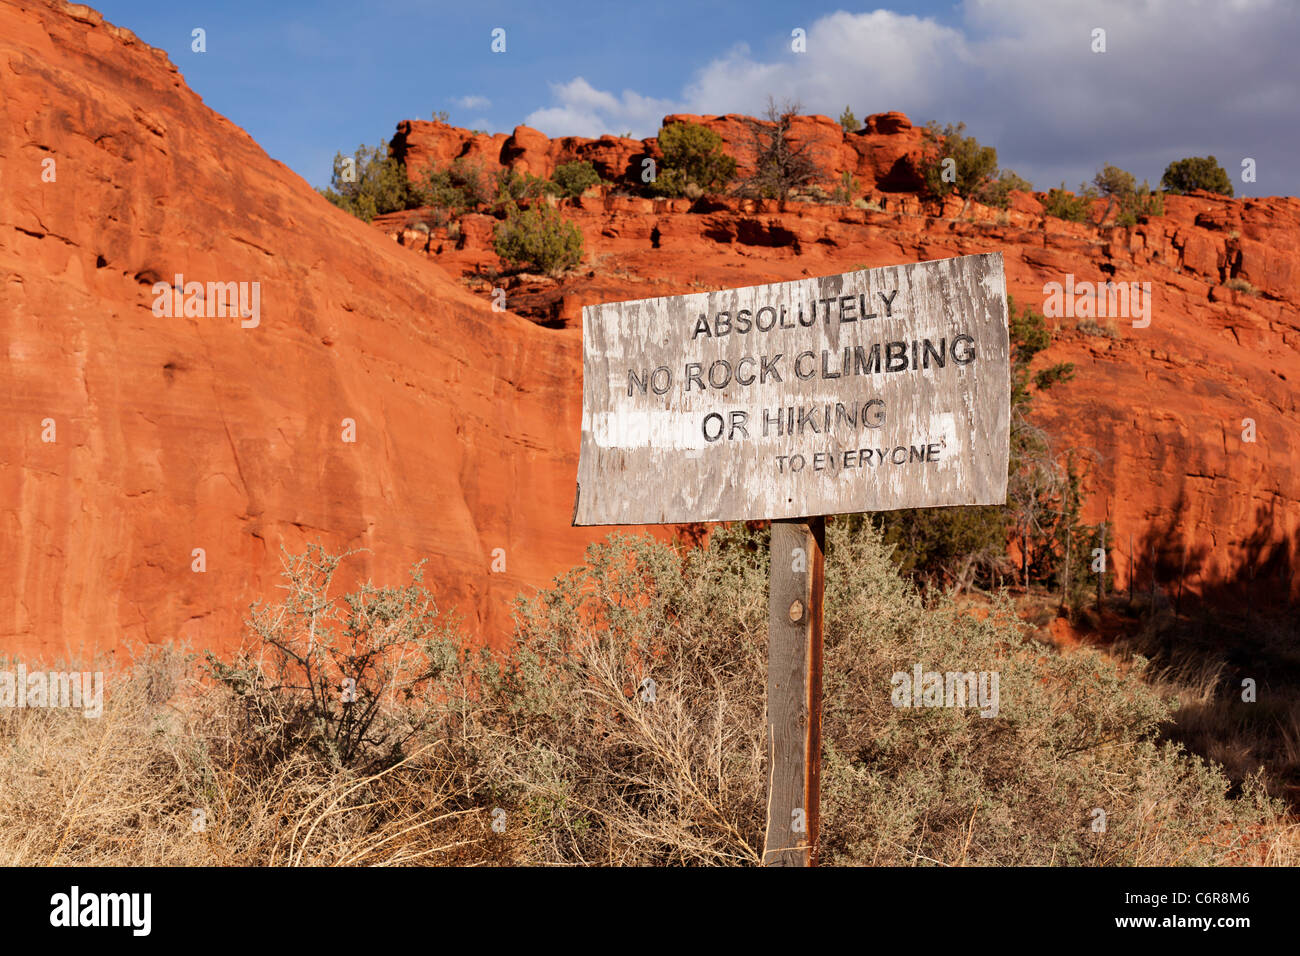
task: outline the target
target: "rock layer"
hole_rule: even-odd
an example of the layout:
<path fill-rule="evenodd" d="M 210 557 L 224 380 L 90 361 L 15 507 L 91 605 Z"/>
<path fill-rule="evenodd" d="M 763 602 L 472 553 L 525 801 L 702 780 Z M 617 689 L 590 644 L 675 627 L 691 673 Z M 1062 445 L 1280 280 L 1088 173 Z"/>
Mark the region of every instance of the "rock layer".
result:
<path fill-rule="evenodd" d="M 1166 214 L 1132 228 L 1099 230 L 1043 217 L 1036 198 L 1018 193 L 1009 212 L 914 196 L 920 133 L 900 114 L 880 114 L 849 135 L 825 118 L 801 118 L 797 132 L 821 143 L 829 181 L 849 170 L 875 208 L 725 199 L 653 200 L 602 193 L 562 204 L 587 240 L 583 266 L 561 282 L 520 275 L 504 281 L 511 312 L 491 311 L 492 216 L 464 216 L 457 236 L 406 228 L 413 214 L 399 213 L 367 226 L 336 209 L 188 90 L 168 58 L 83 6 L 0 0 L 0 338 L 0 493 L 5 503 L 0 533 L 0 649 L 54 658 L 150 640 L 223 647 L 238 641 L 249 600 L 274 597 L 279 553 L 318 539 L 335 548 L 366 548 L 354 560 L 362 575 L 386 582 L 425 557 L 425 583 L 487 641 L 505 634 L 512 599 L 574 563 L 599 531 L 570 529 L 581 404 L 580 306 L 588 302 L 694 291 L 990 250 L 1004 251 L 1011 292 L 1041 308 L 1045 283 L 1076 280 L 1151 283 L 1151 325 L 1136 329 L 1130 319 L 1055 319 L 1060 337 L 1043 361 L 1074 361 L 1078 375 L 1039 398 L 1036 413 L 1067 445 L 1093 456 L 1089 518 L 1113 522 L 1120 584 L 1134 555 L 1137 579 L 1229 597 L 1291 587 L 1300 521 L 1300 356 L 1300 199 L 1229 200 L 1205 195 L 1168 199 Z M 656 143 L 620 138 L 551 140 L 525 127 L 495 138 L 416 121 L 401 126 L 396 144 L 412 171 L 462 155 L 547 176 L 558 162 L 588 158 L 607 179 L 627 178 Z M 183 281 L 259 283 L 257 327 L 238 316 L 159 317 L 154 285 Z M 743 117 L 704 117 L 742 157 Z M 1257 441 L 1242 441 L 1243 420 L 1252 419 Z"/>
<path fill-rule="evenodd" d="M 547 330 L 511 314 L 496 313 L 436 267 L 331 205 L 234 125 L 203 105 L 165 56 L 85 7 L 0 1 L 0 296 L 0 540 L 0 652 L 55 657 L 171 639 L 212 647 L 237 642 L 250 600 L 275 597 L 280 550 L 320 540 L 334 548 L 368 548 L 349 563 L 363 576 L 390 583 L 423 558 L 425 583 L 478 634 L 504 634 L 513 597 L 578 561 L 595 532 L 570 529 L 580 422 L 578 332 Z M 238 318 L 155 316 L 153 284 L 179 275 L 186 281 L 260 283 L 260 322 L 247 329 Z"/>
<path fill-rule="evenodd" d="M 951 197 L 941 202 L 883 188 L 895 170 L 914 170 L 920 133 L 899 113 L 870 116 L 862 134 L 845 134 L 824 118 L 809 118 L 800 135 L 821 137 L 827 180 L 848 170 L 867 184 L 861 194 L 873 207 L 726 198 L 650 199 L 604 191 L 561 204 L 563 215 L 581 227 L 586 250 L 581 266 L 560 281 L 508 273 L 500 280 L 512 309 L 550 327 L 579 328 L 583 304 L 785 280 L 896 263 L 993 251 L 1004 252 L 1010 292 L 1022 303 L 1049 312 L 1051 282 L 1099 288 L 1108 308 L 1107 281 L 1149 293 L 1150 315 L 1059 314 L 1050 318 L 1058 339 L 1040 362 L 1073 361 L 1077 376 L 1038 397 L 1036 416 L 1055 436 L 1055 447 L 1089 460 L 1087 520 L 1111 522 L 1110 556 L 1120 584 L 1174 593 L 1179 587 L 1220 600 L 1256 600 L 1300 595 L 1295 569 L 1300 565 L 1300 420 L 1296 416 L 1300 371 L 1300 200 L 1290 197 L 1235 200 L 1207 193 L 1165 198 L 1165 214 L 1130 227 L 1096 226 L 1045 216 L 1038 196 L 1016 192 L 1005 212 Z M 481 278 L 504 268 L 490 246 L 495 219 L 479 212 L 462 218 L 458 235 L 404 229 L 411 212 L 378 218 L 375 226 L 455 273 L 486 297 L 494 285 Z M 746 163 L 743 117 L 677 117 L 713 127 Z M 533 155 L 562 155 L 558 143 L 529 139 Z"/>

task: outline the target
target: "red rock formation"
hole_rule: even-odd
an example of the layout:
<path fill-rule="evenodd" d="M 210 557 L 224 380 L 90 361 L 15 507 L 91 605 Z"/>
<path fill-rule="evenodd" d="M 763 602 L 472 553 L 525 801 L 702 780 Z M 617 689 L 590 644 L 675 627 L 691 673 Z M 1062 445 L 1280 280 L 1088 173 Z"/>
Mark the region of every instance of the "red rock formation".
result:
<path fill-rule="evenodd" d="M 1004 252 L 1010 291 L 1023 303 L 1045 309 L 1045 284 L 1073 275 L 1078 282 L 1149 283 L 1154 304 L 1149 327 L 1134 327 L 1132 318 L 1099 317 L 1092 335 L 1077 315 L 1053 318 L 1060 338 L 1042 361 L 1074 361 L 1078 375 L 1037 400 L 1037 417 L 1058 435 L 1057 448 L 1075 447 L 1092 458 L 1088 521 L 1110 520 L 1118 580 L 1128 582 L 1130 546 L 1139 585 L 1172 588 L 1181 577 L 1187 587 L 1240 597 L 1300 588 L 1293 570 L 1300 565 L 1300 421 L 1296 417 L 1300 361 L 1300 200 L 1290 198 L 1234 200 L 1208 193 L 1166 198 L 1166 214 L 1130 228 L 1097 228 L 1044 216 L 1039 199 L 1016 192 L 1006 212 L 951 198 L 936 203 L 882 188 L 892 175 L 918 183 L 919 133 L 901 113 L 870 116 L 862 133 L 844 135 L 828 180 L 847 168 L 880 211 L 839 205 L 709 198 L 697 202 L 606 194 L 563 203 L 564 215 L 583 229 L 586 253 L 583 266 L 559 283 L 532 276 L 504 280 L 512 308 L 546 324 L 578 328 L 582 304 L 788 279 L 893 263 L 997 250 Z M 501 265 L 491 250 L 491 219 L 480 214 L 455 242 L 438 233 L 413 237 L 417 247 L 486 295 L 491 286 L 476 277 Z M 747 128 L 743 117 L 669 116 L 664 122 L 701 122 L 717 131 L 746 171 Z M 796 128 L 834 147 L 839 126 L 819 116 Z M 397 214 L 374 223 L 400 240 Z M 1258 441 L 1243 442 L 1244 419 L 1254 419 Z"/>
<path fill-rule="evenodd" d="M 1090 519 L 1108 516 L 1117 530 L 1116 570 L 1125 581 L 1131 532 L 1143 587 L 1156 552 L 1161 586 L 1171 584 L 1186 553 L 1188 586 L 1241 590 L 1278 575 L 1283 551 L 1294 569 L 1300 522 L 1300 420 L 1297 416 L 1300 199 L 1169 198 L 1166 215 L 1129 229 L 1101 230 L 1044 217 L 1035 198 L 1017 195 L 1007 213 L 952 200 L 929 205 L 912 193 L 921 134 L 900 114 L 879 114 L 847 136 L 823 117 L 800 121 L 880 209 L 707 198 L 697 203 L 602 194 L 563 204 L 587 238 L 584 265 L 560 283 L 526 276 L 507 281 L 511 314 L 489 310 L 492 216 L 464 216 L 457 236 L 408 228 L 406 212 L 365 225 L 336 209 L 188 90 L 167 58 L 85 8 L 0 0 L 0 285 L 0 382 L 0 493 L 4 496 L 0 646 L 7 652 L 65 654 L 135 640 L 230 644 L 250 599 L 273 597 L 278 551 L 320 538 L 335 547 L 364 547 L 361 572 L 382 581 L 427 556 L 426 583 L 488 637 L 504 632 L 511 598 L 575 562 L 595 532 L 569 529 L 580 415 L 579 307 L 587 302 L 683 292 L 990 250 L 1004 251 L 1011 292 L 1040 307 L 1045 283 L 1064 279 L 1150 282 L 1155 304 L 1149 328 L 1113 320 L 1115 336 L 1088 334 L 1066 317 L 1047 361 L 1075 361 L 1078 375 L 1039 398 L 1036 413 L 1074 447 L 1096 451 Z M 463 156 L 546 174 L 559 162 L 588 157 L 608 177 L 627 174 L 655 143 L 615 138 L 547 140 L 529 129 L 488 138 L 434 123 L 403 123 L 395 145 L 412 171 Z M 187 281 L 259 282 L 261 320 L 156 317 L 153 284 L 181 273 Z M 734 145 L 747 130 L 739 117 L 703 118 Z M 490 573 L 494 548 L 505 549 L 506 573 Z M 1259 441 L 1242 442 L 1242 419 L 1253 418 Z M 205 549 L 207 571 L 192 572 L 193 549 Z M 356 421 L 356 443 L 342 441 L 345 418 Z"/>
<path fill-rule="evenodd" d="M 205 107 L 165 56 L 85 7 L 0 1 L 0 342 L 0 539 L 0 652 L 59 655 L 136 641 L 186 640 L 206 647 L 236 642 L 250 600 L 276 597 L 279 549 L 322 539 L 333 547 L 370 548 L 355 559 L 362 575 L 389 582 L 426 557 L 425 582 L 477 630 L 503 634 L 514 596 L 573 564 L 597 532 L 570 529 L 580 421 L 580 336 L 495 312 L 441 270 L 329 204 L 234 125 Z M 178 274 L 187 280 L 260 283 L 260 323 L 245 329 L 238 318 L 155 317 L 153 284 Z M 191 571 L 196 548 L 206 551 L 206 572 Z M 504 549 L 505 573 L 490 573 L 497 548 Z M 346 418 L 355 421 L 356 443 L 342 441 Z M 56 441 L 42 441 L 48 418 Z"/>
<path fill-rule="evenodd" d="M 391 143 L 394 155 L 406 164 L 409 178 L 417 182 L 430 165 L 445 166 L 460 157 L 480 162 L 489 173 L 507 166 L 520 172 L 549 178 L 560 163 L 590 161 L 603 179 L 637 186 L 641 181 L 641 159 L 647 156 L 663 159 L 654 138 L 644 140 L 607 136 L 596 139 L 569 137 L 552 140 L 528 126 L 518 126 L 508 138 L 501 134 L 491 137 L 437 122 L 409 120 L 401 122 Z M 823 186 L 835 186 L 844 170 L 855 176 L 862 191 L 915 191 L 923 185 L 918 165 L 923 148 L 922 133 L 902 113 L 892 112 L 869 116 L 861 130 L 846 133 L 838 122 L 824 116 L 799 116 L 793 120 L 789 139 L 825 171 Z M 702 125 L 719 134 L 725 151 L 736 158 L 739 176 L 749 176 L 754 170 L 754 127 L 770 130 L 774 124 L 735 114 L 720 116 L 675 114 L 664 117 L 663 125 L 686 122 Z"/>
<path fill-rule="evenodd" d="M 639 175 L 639 166 L 634 168 L 634 158 L 645 155 L 648 146 L 655 141 L 606 136 L 596 139 L 569 137 L 552 140 L 535 129 L 520 125 L 510 134 L 480 135 L 439 122 L 408 120 L 399 124 L 391 144 L 392 154 L 405 163 L 410 180 L 418 183 L 430 166 L 445 167 L 458 158 L 478 163 L 490 174 L 507 167 L 519 172 L 549 178 L 560 164 L 578 161 L 589 161 L 603 179 L 618 180 Z"/>

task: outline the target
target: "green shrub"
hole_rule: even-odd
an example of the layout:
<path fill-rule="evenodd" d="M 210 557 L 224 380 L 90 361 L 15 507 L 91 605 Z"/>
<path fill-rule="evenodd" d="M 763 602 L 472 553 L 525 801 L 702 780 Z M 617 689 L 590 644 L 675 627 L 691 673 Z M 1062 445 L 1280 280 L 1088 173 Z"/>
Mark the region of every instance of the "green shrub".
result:
<path fill-rule="evenodd" d="M 1158 738 L 1171 707 L 1141 683 L 1142 661 L 1125 671 L 1094 650 L 1058 655 L 1030 638 L 1009 604 L 997 602 L 983 621 L 943 601 L 928 608 L 892 567 L 886 548 L 874 533 L 831 520 L 827 529 L 821 862 L 832 865 L 1153 865 L 1222 862 L 1224 829 L 1275 817 L 1281 808 L 1256 797 L 1231 801 L 1223 774 Z M 617 537 L 589 548 L 587 562 L 519 606 L 517 631 L 504 656 L 484 674 L 482 705 L 499 774 L 526 815 L 539 861 L 554 864 L 755 864 L 762 859 L 766 806 L 765 672 L 767 637 L 767 531 L 722 525 L 704 547 L 682 553 L 649 537 Z M 978 708 L 903 708 L 892 706 L 892 673 L 910 674 L 918 662 L 925 671 L 997 672 L 999 681 L 997 716 L 981 717 Z M 1090 830 L 1095 806 L 1108 813 L 1105 833 Z"/>
<path fill-rule="evenodd" d="M 1107 163 L 1094 177 L 1093 185 L 1102 196 L 1108 198 L 1132 195 L 1136 189 L 1135 177 L 1130 173 L 1120 168 Z"/>
<path fill-rule="evenodd" d="M 978 201 L 985 205 L 1002 209 L 1006 209 L 1010 203 L 1010 192 L 1019 191 L 1030 193 L 1033 188 L 1031 183 L 1010 170 L 1001 170 L 995 181 L 986 184 L 979 193 L 977 197 Z"/>
<path fill-rule="evenodd" d="M 951 124 L 941 128 L 934 120 L 927 125 L 924 135 L 927 145 L 922 164 L 922 171 L 928 192 L 935 197 L 944 197 L 955 191 L 964 198 L 999 208 L 1006 208 L 1009 203 L 1009 193 L 1013 190 L 1031 191 L 1032 185 L 1011 170 L 998 170 L 997 151 L 992 147 L 981 146 L 973 136 L 964 136 L 965 123 Z M 947 159 L 953 160 L 948 172 L 944 167 Z"/>
<path fill-rule="evenodd" d="M 1164 215 L 1163 193 L 1151 190 L 1148 184 L 1145 180 L 1131 196 L 1125 198 L 1117 215 L 1117 224 L 1131 227 L 1144 218 Z"/>
<path fill-rule="evenodd" d="M 404 164 L 392 157 L 385 146 L 368 147 L 363 145 L 358 147 L 353 157 L 348 158 L 337 152 L 334 158 L 330 187 L 319 190 L 330 202 L 366 222 L 371 221 L 375 216 L 408 208 L 412 205 L 412 197 Z"/>
<path fill-rule="evenodd" d="M 583 244 L 581 231 L 548 205 L 522 210 L 512 204 L 504 221 L 497 224 L 494 234 L 494 250 L 509 267 L 531 266 L 537 271 L 552 275 L 576 265 L 581 259 Z"/>
<path fill-rule="evenodd" d="M 1075 369 L 1072 363 L 1058 363 L 1058 364 L 1036 372 L 1033 377 L 1034 384 L 1040 391 L 1050 389 L 1053 385 L 1063 382 L 1068 382 L 1074 378 Z"/>
<path fill-rule="evenodd" d="M 459 157 L 443 169 L 432 165 L 425 171 L 415 191 L 421 204 L 445 211 L 453 218 L 487 205 L 493 200 L 493 186 L 481 163 Z"/>
<path fill-rule="evenodd" d="M 722 139 L 717 133 L 699 124 L 687 123 L 674 123 L 660 129 L 658 144 L 663 157 L 662 167 L 649 187 L 650 193 L 666 196 L 684 196 L 690 182 L 706 191 L 723 188 L 735 177 L 736 161 L 722 150 Z"/>
<path fill-rule="evenodd" d="M 570 198 L 578 197 L 589 188 L 599 184 L 601 180 L 592 164 L 586 161 L 562 164 L 557 167 L 553 175 L 552 180 L 558 189 L 560 195 Z"/>
<path fill-rule="evenodd" d="M 847 105 L 838 120 L 841 126 L 846 133 L 855 132 L 860 128 L 860 124 L 850 107 Z"/>
<path fill-rule="evenodd" d="M 528 202 L 550 195 L 557 195 L 561 192 L 555 183 L 529 173 L 521 174 L 511 169 L 503 169 L 495 175 L 495 195 L 494 204 L 498 207 L 507 208 L 511 203 Z"/>
<path fill-rule="evenodd" d="M 1085 186 L 1080 188 L 1083 193 L 1094 191 L 1106 199 L 1107 204 L 1096 224 L 1101 225 L 1115 212 L 1117 225 L 1134 226 L 1143 217 L 1163 215 L 1163 194 L 1152 191 L 1146 180 L 1138 187 L 1134 175 L 1107 163 L 1094 177 L 1091 190 Z"/>
<path fill-rule="evenodd" d="M 841 174 L 840 183 L 833 191 L 831 195 L 834 202 L 847 205 L 853 203 L 861 188 L 858 179 L 848 170 L 843 170 Z"/>
<path fill-rule="evenodd" d="M 1194 157 L 1186 158 L 1170 163 L 1163 174 L 1162 187 L 1167 191 L 1177 195 L 1186 194 L 1196 189 L 1200 189 L 1232 197 L 1234 193 L 1233 187 L 1227 173 L 1218 163 L 1213 155 L 1206 157 Z"/>
<path fill-rule="evenodd" d="M 1060 187 L 1051 189 L 1043 203 L 1045 215 L 1073 222 L 1086 222 L 1095 195 L 1084 189 L 1082 195 L 1077 196 L 1066 190 L 1063 182 Z"/>

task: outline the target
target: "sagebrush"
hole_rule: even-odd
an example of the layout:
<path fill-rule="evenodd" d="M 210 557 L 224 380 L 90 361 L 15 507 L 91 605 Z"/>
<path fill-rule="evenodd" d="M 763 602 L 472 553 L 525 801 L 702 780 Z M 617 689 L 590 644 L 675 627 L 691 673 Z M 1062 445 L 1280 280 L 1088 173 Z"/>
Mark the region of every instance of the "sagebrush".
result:
<path fill-rule="evenodd" d="M 9 711 L 0 716 L 0 862 L 110 864 L 754 864 L 762 860 L 766 805 L 764 718 L 768 567 L 765 527 L 721 526 L 698 548 L 642 537 L 616 537 L 590 548 L 586 562 L 519 604 L 513 638 L 497 652 L 477 648 L 417 580 L 394 588 L 363 584 L 335 595 L 336 557 L 320 550 L 285 558 L 286 600 L 261 606 L 251 617 L 245 652 L 206 680 L 186 657 L 154 648 L 113 678 L 100 721 L 65 711 Z M 822 863 L 834 864 L 964 865 L 1294 863 L 1295 829 L 1251 776 L 1233 791 L 1220 770 L 1163 738 L 1175 699 L 1142 683 L 1142 658 L 1119 662 L 1087 650 L 1062 655 L 1033 640 L 1004 600 L 975 613 L 944 600 L 926 602 L 893 568 L 888 549 L 872 529 L 832 520 L 827 532 Z M 961 708 L 896 709 L 891 702 L 891 674 L 926 669 L 998 672 L 1001 703 L 994 718 Z M 338 746 L 347 703 L 374 702 L 374 720 L 346 754 Z M 1094 830 L 1097 808 L 1105 811 L 1105 831 Z"/>

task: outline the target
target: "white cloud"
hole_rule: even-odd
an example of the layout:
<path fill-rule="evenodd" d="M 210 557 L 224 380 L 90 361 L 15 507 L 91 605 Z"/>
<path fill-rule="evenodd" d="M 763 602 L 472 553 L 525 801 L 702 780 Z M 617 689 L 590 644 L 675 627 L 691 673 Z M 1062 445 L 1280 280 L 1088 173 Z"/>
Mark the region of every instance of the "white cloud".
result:
<path fill-rule="evenodd" d="M 479 95 L 468 95 L 453 100 L 454 105 L 467 110 L 481 110 L 491 108 L 491 102 L 489 98 Z"/>
<path fill-rule="evenodd" d="M 573 136 L 596 137 L 606 133 L 621 134 L 629 130 L 637 137 L 653 135 L 664 115 L 677 109 L 671 101 L 647 97 L 632 91 L 625 91 L 619 96 L 594 88 L 584 77 L 577 77 L 567 83 L 552 84 L 551 91 L 558 105 L 537 110 L 526 116 L 523 124 L 537 128 L 551 136 Z"/>
<path fill-rule="evenodd" d="M 1246 155 L 1260 161 L 1260 183 L 1245 191 L 1269 194 L 1300 191 L 1300 172 L 1293 162 L 1300 140 L 1292 111 L 1300 98 L 1300 72 L 1294 68 L 1294 48 L 1300 44 L 1300 5 L 1284 0 L 1058 0 L 964 0 L 959 27 L 891 11 L 829 13 L 807 26 L 807 53 L 784 52 L 763 59 L 741 44 L 701 67 L 673 99 L 658 99 L 627 90 L 618 95 L 594 87 L 581 77 L 551 87 L 555 104 L 532 112 L 525 121 L 551 135 L 595 135 L 632 129 L 636 135 L 652 135 L 665 113 L 761 113 L 768 96 L 800 101 L 805 111 L 837 116 L 847 103 L 858 116 L 899 109 L 915 120 L 963 121 L 981 141 L 998 147 L 1000 160 L 1045 188 L 1062 180 L 1072 187 L 1109 161 L 1155 181 L 1169 161 L 1187 155 L 1215 154 L 1232 174 Z M 1106 53 L 1091 51 L 1095 28 L 1106 30 Z"/>

